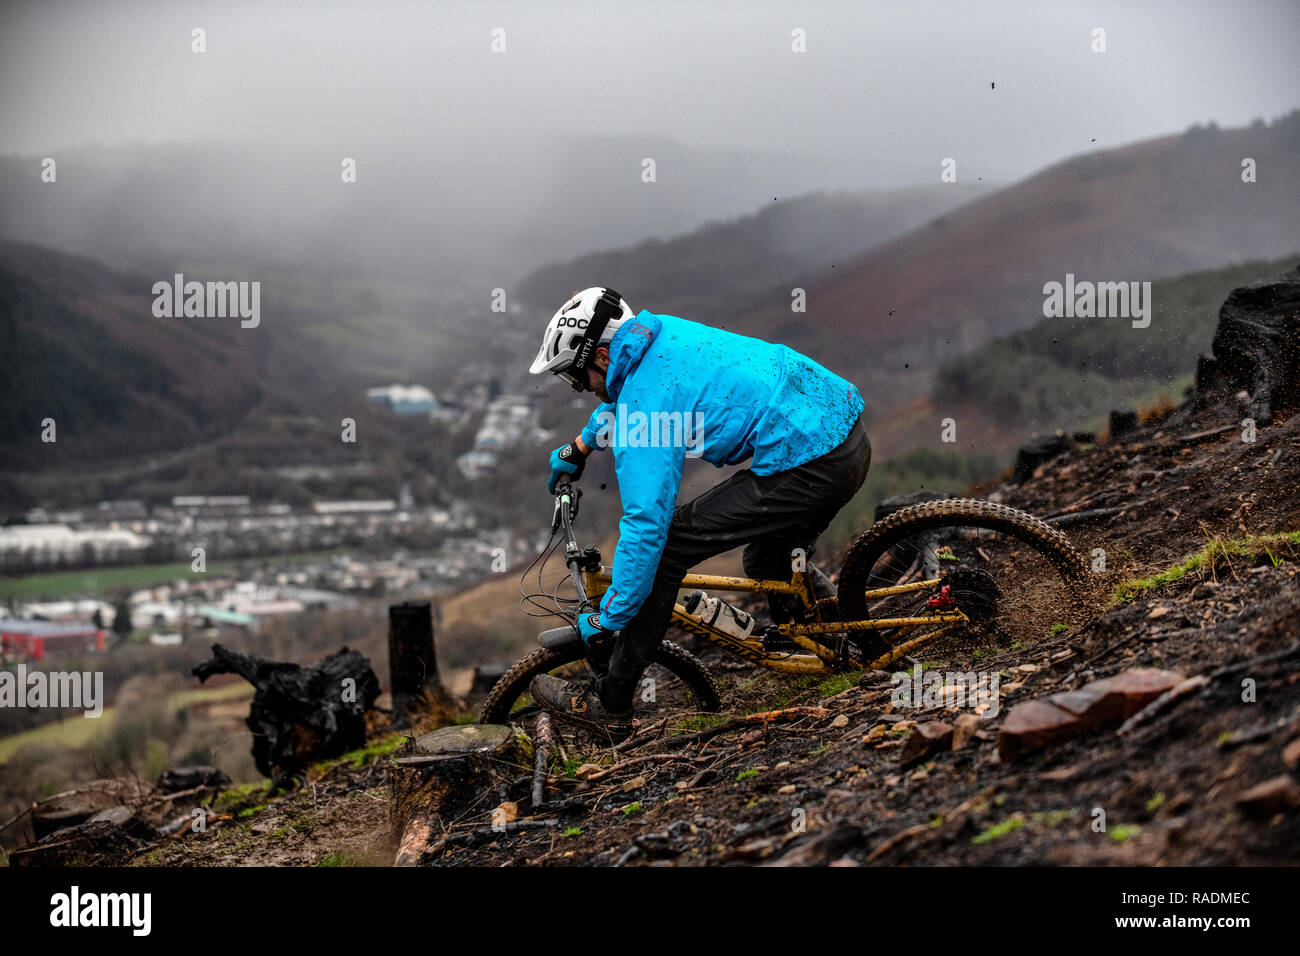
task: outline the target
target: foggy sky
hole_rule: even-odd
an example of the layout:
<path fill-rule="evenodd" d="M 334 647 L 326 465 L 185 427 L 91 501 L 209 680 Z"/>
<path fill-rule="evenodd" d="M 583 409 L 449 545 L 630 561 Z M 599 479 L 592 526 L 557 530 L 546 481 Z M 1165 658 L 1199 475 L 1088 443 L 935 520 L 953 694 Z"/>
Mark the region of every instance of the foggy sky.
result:
<path fill-rule="evenodd" d="M 1185 129 L 1197 121 L 1233 126 L 1282 114 L 1297 105 L 1295 52 L 1300 34 L 1300 5 L 1293 0 L 1232 2 L 1014 3 L 936 2 L 861 3 L 489 2 L 454 3 L 116 2 L 6 2 L 0 15 L 0 153 L 42 155 L 76 145 L 226 140 L 307 144 L 347 155 L 374 138 L 398 136 L 466 160 L 499 140 L 534 142 L 545 153 L 572 133 L 670 137 L 690 147 L 751 149 L 808 155 L 889 156 L 930 182 L 944 157 L 955 156 L 964 175 L 1011 182 L 1066 156 Z M 190 52 L 190 30 L 199 25 L 207 30 L 207 53 Z M 506 53 L 490 52 L 490 30 L 506 29 Z M 791 30 L 807 30 L 807 53 L 791 53 Z M 1107 53 L 1090 51 L 1092 28 L 1106 29 Z M 903 183 L 861 181 L 825 184 L 864 187 Z"/>

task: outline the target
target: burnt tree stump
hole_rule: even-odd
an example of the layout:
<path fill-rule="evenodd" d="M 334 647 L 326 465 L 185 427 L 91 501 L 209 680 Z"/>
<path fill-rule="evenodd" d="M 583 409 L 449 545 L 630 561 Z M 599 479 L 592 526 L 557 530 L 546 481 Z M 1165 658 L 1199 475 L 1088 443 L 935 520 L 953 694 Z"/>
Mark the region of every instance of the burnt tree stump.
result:
<path fill-rule="evenodd" d="M 430 601 L 408 601 L 389 607 L 389 645 L 390 683 L 392 695 L 392 722 L 395 727 L 408 727 L 414 715 L 424 713 L 445 718 L 449 710 L 447 696 L 440 680 L 436 656 Z"/>
<path fill-rule="evenodd" d="M 237 673 L 257 688 L 246 723 L 254 735 L 252 751 L 258 770 L 273 780 L 277 788 L 316 761 L 341 755 L 364 746 L 366 737 L 366 712 L 371 709 L 380 692 L 379 682 L 365 656 L 345 647 L 308 668 L 292 663 L 270 661 L 234 652 L 218 644 L 213 646 L 211 658 L 191 670 L 202 682 L 215 673 Z"/>
<path fill-rule="evenodd" d="M 1019 448 L 1011 480 L 1015 483 L 1020 484 L 1030 479 L 1038 467 L 1073 449 L 1073 443 L 1070 437 L 1064 435 L 1046 434 L 1033 437 Z"/>
<path fill-rule="evenodd" d="M 1112 410 L 1109 415 L 1108 433 L 1110 441 L 1114 442 L 1130 435 L 1137 431 L 1139 426 L 1139 417 L 1136 411 L 1128 410 Z"/>
<path fill-rule="evenodd" d="M 395 866 L 419 865 L 453 821 L 462 823 L 487 818 L 498 804 L 499 788 L 527 771 L 527 761 L 514 730 L 506 726 L 469 724 L 442 728 L 420 738 L 394 758 L 390 775 L 390 831 L 396 847 Z"/>
<path fill-rule="evenodd" d="M 1275 411 L 1300 405 L 1300 266 L 1282 275 L 1259 281 L 1234 289 L 1221 306 L 1218 323 L 1212 344 L 1213 358 L 1202 357 L 1197 368 L 1195 393 L 1198 404 L 1203 407 L 1226 392 L 1241 389 L 1248 393 L 1248 413 L 1260 425 L 1271 424 Z"/>

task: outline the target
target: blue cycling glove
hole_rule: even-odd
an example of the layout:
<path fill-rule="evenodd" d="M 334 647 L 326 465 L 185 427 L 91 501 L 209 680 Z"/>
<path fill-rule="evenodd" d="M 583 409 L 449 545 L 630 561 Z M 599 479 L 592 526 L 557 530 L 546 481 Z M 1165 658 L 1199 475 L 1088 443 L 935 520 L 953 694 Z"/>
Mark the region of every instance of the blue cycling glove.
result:
<path fill-rule="evenodd" d="M 598 643 L 606 638 L 614 636 L 612 632 L 601 627 L 598 613 L 580 614 L 577 623 L 579 633 L 584 643 L 590 645 L 594 640 Z"/>
<path fill-rule="evenodd" d="M 579 451 L 576 445 L 572 442 L 554 450 L 551 454 L 549 462 L 550 472 L 548 483 L 548 490 L 551 494 L 555 493 L 557 484 L 561 477 L 567 476 L 576 481 L 580 478 L 584 470 L 587 454 Z"/>

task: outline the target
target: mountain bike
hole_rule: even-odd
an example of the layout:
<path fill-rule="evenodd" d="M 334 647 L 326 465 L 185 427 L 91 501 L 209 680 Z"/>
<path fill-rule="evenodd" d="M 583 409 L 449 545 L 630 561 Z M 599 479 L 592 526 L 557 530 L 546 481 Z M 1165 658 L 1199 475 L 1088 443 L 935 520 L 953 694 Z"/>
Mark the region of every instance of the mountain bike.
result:
<path fill-rule="evenodd" d="M 742 638 L 692 616 L 680 600 L 675 606 L 671 622 L 682 630 L 764 668 L 792 675 L 827 675 L 848 670 L 883 669 L 939 637 L 960 637 L 1003 645 L 1036 640 L 1078 623 L 1086 615 L 1089 565 L 1062 533 L 1024 511 L 982 499 L 942 498 L 903 508 L 875 523 L 850 545 L 840 572 L 837 597 L 817 599 L 813 576 L 801 551 L 793 552 L 790 580 L 770 580 L 688 573 L 681 587 L 715 591 L 794 595 L 800 610 L 795 619 Z M 557 485 L 550 543 L 540 556 L 543 568 L 561 532 L 573 598 L 560 598 L 557 589 L 524 595 L 526 600 L 549 596 L 556 607 L 545 612 L 564 617 L 568 623 L 539 633 L 540 648 L 520 659 L 496 682 L 483 703 L 482 723 L 517 723 L 538 712 L 526 693 L 536 674 L 589 675 L 588 653 L 572 621 L 578 613 L 594 610 L 612 581 L 596 546 L 578 547 L 573 528 L 581 495 L 565 479 Z M 682 647 L 666 639 L 655 654 L 655 686 L 679 689 L 688 707 L 705 712 L 720 708 L 720 693 L 703 662 Z"/>

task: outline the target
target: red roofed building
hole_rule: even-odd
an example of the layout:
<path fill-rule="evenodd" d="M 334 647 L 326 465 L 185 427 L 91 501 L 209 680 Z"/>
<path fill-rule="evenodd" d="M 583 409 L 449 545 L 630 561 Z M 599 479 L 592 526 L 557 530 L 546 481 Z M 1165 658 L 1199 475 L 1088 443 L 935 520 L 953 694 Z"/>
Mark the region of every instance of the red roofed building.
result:
<path fill-rule="evenodd" d="M 105 648 L 105 632 L 89 624 L 64 624 L 46 621 L 34 620 L 0 619 L 0 659 L 42 661 L 50 657 L 72 657 L 80 654 L 104 652 Z"/>

